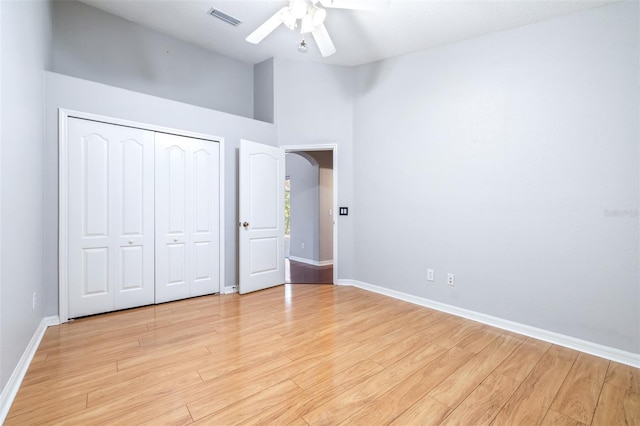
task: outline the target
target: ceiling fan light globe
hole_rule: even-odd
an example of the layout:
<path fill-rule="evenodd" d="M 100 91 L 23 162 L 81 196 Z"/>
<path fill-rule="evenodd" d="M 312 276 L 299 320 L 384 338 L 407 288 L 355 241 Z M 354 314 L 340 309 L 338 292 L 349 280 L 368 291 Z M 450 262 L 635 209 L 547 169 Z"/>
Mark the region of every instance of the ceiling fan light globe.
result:
<path fill-rule="evenodd" d="M 297 19 L 301 19 L 307 14 L 308 8 L 308 4 L 307 0 L 292 0 L 289 9 L 292 15 Z"/>
<path fill-rule="evenodd" d="M 293 21 L 285 22 L 285 26 L 286 26 L 292 31 L 296 29 L 297 25 L 297 24 L 296 20 L 291 20 Z"/>
<path fill-rule="evenodd" d="M 282 9 L 281 16 L 282 21 L 290 30 L 294 30 L 296 27 L 296 19 L 291 13 L 289 8 Z"/>
<path fill-rule="evenodd" d="M 301 23 L 301 34 L 305 34 L 311 32 L 315 29 L 311 15 L 307 14 L 302 18 Z"/>
<path fill-rule="evenodd" d="M 320 26 L 324 23 L 325 20 L 327 15 L 326 10 L 318 7 L 314 7 L 311 13 L 311 18 L 313 27 L 316 28 Z"/>

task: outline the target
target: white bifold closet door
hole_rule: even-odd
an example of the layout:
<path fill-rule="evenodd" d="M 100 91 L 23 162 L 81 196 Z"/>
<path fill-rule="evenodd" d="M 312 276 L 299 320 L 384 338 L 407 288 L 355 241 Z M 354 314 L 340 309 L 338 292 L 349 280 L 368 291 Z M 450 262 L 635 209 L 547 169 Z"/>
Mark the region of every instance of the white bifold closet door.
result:
<path fill-rule="evenodd" d="M 154 132 L 74 118 L 68 118 L 68 274 L 69 314 L 71 318 L 154 303 Z"/>
<path fill-rule="evenodd" d="M 219 144 L 209 141 L 162 133 L 157 133 L 155 139 L 156 148 L 155 199 L 155 229 L 156 275 L 155 298 L 157 303 L 220 292 L 219 213 L 220 204 L 219 183 Z"/>

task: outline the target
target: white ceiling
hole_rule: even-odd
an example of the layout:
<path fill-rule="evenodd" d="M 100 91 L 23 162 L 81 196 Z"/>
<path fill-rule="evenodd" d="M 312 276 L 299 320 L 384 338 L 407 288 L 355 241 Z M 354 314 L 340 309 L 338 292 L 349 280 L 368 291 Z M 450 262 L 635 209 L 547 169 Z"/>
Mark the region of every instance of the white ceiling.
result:
<path fill-rule="evenodd" d="M 245 37 L 282 7 L 288 4 L 288 0 L 207 0 L 80 0 L 85 3 L 145 26 L 244 62 L 253 64 L 272 57 L 314 61 L 340 65 L 353 66 L 474 37 L 612 3 L 619 0 L 552 0 L 389 0 L 387 10 L 378 12 L 329 9 L 326 21 L 326 26 L 337 49 L 337 54 L 322 59 L 311 37 L 306 37 L 310 48 L 307 53 L 299 53 L 296 48 L 302 36 L 282 25 L 257 46 L 246 42 Z M 213 7 L 242 20 L 236 28 L 206 14 Z"/>

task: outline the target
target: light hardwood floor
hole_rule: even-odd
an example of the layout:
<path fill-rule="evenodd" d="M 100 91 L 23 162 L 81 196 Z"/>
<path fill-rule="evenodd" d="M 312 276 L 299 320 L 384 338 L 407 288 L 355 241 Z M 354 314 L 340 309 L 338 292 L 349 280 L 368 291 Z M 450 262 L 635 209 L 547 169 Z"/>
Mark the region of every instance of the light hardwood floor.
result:
<path fill-rule="evenodd" d="M 362 425 L 456 424 L 461 425 L 640 425 L 640 370 L 358 289 L 324 285 L 287 285 L 247 295 L 209 296 L 82 319 L 48 329 L 5 422 L 9 425 L 171 424 Z"/>

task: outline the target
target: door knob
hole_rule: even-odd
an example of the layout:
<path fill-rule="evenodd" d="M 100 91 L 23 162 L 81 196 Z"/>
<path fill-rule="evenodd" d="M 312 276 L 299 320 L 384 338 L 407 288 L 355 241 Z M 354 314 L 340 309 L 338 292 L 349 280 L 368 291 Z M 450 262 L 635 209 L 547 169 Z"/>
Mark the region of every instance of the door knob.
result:
<path fill-rule="evenodd" d="M 245 221 L 245 222 L 242 223 L 242 226 L 246 229 L 248 228 L 249 224 L 249 223 Z"/>
<path fill-rule="evenodd" d="M 133 244 L 135 242 L 133 240 L 129 240 L 128 242 L 129 244 Z"/>

